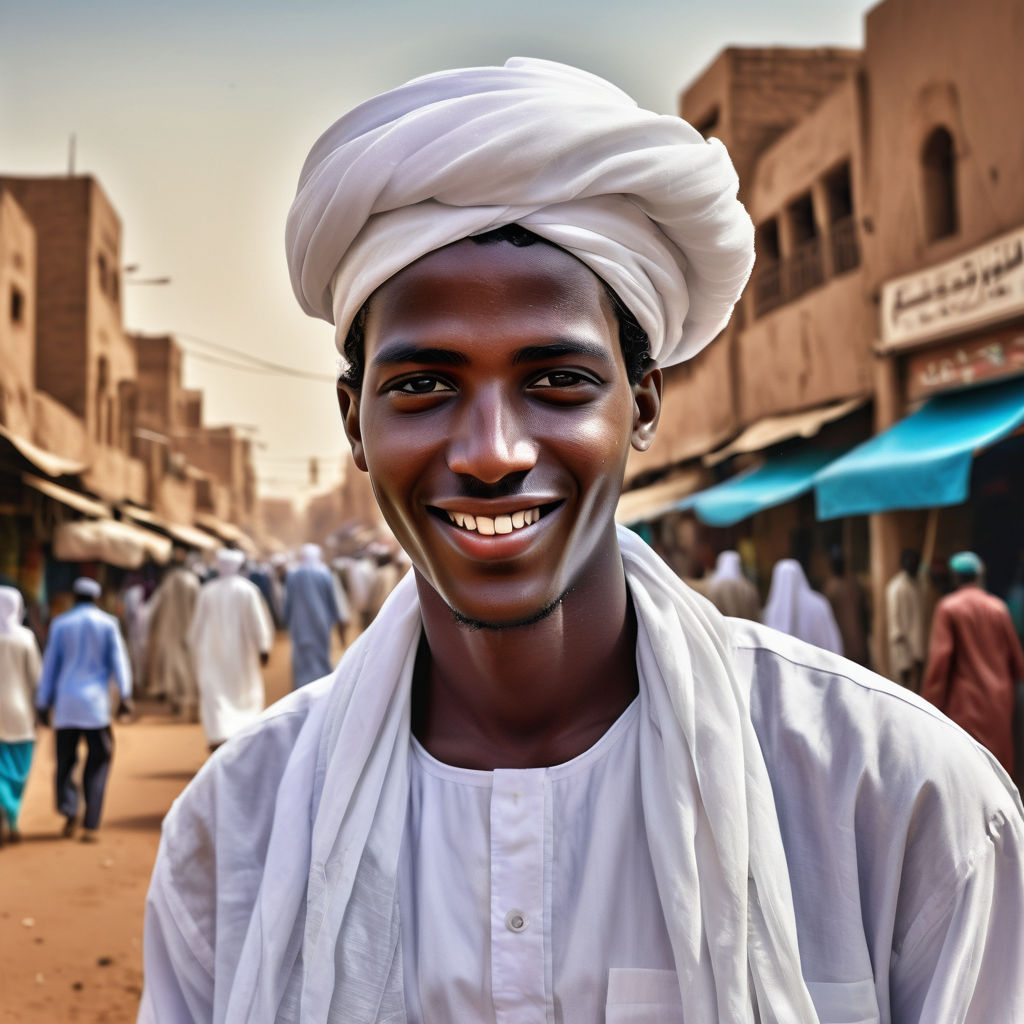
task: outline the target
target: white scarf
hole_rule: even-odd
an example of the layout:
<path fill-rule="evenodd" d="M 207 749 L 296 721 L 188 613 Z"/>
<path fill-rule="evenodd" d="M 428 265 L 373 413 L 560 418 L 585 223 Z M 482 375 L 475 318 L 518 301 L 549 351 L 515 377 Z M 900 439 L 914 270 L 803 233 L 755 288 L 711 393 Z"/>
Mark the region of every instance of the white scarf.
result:
<path fill-rule="evenodd" d="M 620 527 L 619 538 L 627 580 L 638 618 L 637 658 L 641 685 L 641 786 L 650 849 L 688 1022 L 741 1024 L 809 1024 L 818 1020 L 801 973 L 788 871 L 768 775 L 749 714 L 747 689 L 735 676 L 724 621 L 708 602 L 693 593 L 635 536 Z M 341 662 L 328 696 L 313 703 L 282 778 L 260 892 L 220 1019 L 232 1023 L 279 1021 L 405 1022 L 397 876 L 407 797 L 411 678 L 422 625 L 412 573 L 392 594 L 376 620 Z M 295 797 L 311 792 L 311 804 Z"/>

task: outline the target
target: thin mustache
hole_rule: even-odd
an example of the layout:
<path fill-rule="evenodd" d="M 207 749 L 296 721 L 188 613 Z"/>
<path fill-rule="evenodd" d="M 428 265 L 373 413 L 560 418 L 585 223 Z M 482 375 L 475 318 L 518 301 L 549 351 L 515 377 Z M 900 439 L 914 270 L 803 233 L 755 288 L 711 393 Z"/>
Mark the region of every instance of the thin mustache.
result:
<path fill-rule="evenodd" d="M 459 477 L 461 497 L 477 500 L 492 500 L 512 498 L 525 493 L 526 472 L 510 474 L 500 480 L 493 483 L 482 481 L 474 477 L 464 475 Z"/>

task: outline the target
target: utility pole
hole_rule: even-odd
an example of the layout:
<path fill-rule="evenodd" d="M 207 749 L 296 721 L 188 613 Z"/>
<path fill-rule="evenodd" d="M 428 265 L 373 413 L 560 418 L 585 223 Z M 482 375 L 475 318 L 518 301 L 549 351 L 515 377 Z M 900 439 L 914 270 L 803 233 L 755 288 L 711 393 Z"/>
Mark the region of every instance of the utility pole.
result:
<path fill-rule="evenodd" d="M 72 132 L 69 138 L 68 155 L 68 176 L 73 177 L 75 173 L 76 139 L 76 134 Z"/>

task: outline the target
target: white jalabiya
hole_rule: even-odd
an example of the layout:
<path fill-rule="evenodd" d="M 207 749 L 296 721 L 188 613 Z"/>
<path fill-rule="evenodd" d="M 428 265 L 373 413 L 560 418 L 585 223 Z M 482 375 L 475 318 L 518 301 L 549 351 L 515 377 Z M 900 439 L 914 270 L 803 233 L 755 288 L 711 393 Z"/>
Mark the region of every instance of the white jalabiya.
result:
<path fill-rule="evenodd" d="M 812 589 L 799 562 L 794 559 L 781 559 L 774 565 L 768 597 L 763 613 L 764 624 L 828 651 L 843 655 L 842 639 L 830 605 L 825 597 Z"/>
<path fill-rule="evenodd" d="M 287 223 L 286 244 L 293 289 L 306 312 L 335 324 L 339 351 L 355 314 L 378 286 L 419 257 L 455 241 L 515 222 L 578 257 L 612 288 L 649 334 L 652 357 L 663 367 L 693 356 L 723 328 L 748 277 L 753 263 L 753 228 L 737 197 L 738 179 L 723 145 L 707 140 L 680 118 L 645 111 L 611 83 L 575 68 L 537 59 L 513 58 L 503 66 L 460 69 L 425 76 L 363 103 L 337 121 L 314 145 L 305 163 Z"/>
<path fill-rule="evenodd" d="M 1017 968 L 1024 955 L 1024 813 L 1010 784 L 986 752 L 924 702 L 849 662 L 753 624 L 721 619 L 636 540 L 623 534 L 624 564 L 639 620 L 638 659 L 641 681 L 638 764 L 646 837 L 688 1022 L 752 1021 L 754 997 L 762 1021 L 814 1020 L 790 944 L 795 916 L 804 976 L 823 1022 L 1024 1019 L 1024 983 Z M 147 910 L 146 983 L 140 1021 L 406 1021 L 398 871 L 409 787 L 409 686 L 420 623 L 412 580 L 407 578 L 334 675 L 289 696 L 209 761 L 166 819 Z"/>
<path fill-rule="evenodd" d="M 200 717 L 208 742 L 212 744 L 222 742 L 252 722 L 266 706 L 259 655 L 270 651 L 273 640 L 273 626 L 266 605 L 254 584 L 232 571 L 231 566 L 219 564 L 219 569 L 228 573 L 206 583 L 200 589 L 188 634 L 188 643 L 194 663 L 199 695 Z"/>

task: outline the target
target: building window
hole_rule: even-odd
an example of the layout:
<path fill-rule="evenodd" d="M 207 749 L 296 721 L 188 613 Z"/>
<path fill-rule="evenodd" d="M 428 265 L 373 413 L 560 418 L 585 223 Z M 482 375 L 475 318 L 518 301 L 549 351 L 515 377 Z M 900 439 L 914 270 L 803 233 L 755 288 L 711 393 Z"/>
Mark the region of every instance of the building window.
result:
<path fill-rule="evenodd" d="M 783 285 L 786 299 L 796 298 L 822 283 L 823 275 L 821 243 L 816 224 L 811 194 L 808 192 L 794 200 L 786 209 L 790 229 L 791 247 L 784 264 Z"/>
<path fill-rule="evenodd" d="M 959 229 L 956 178 L 956 157 L 953 137 L 946 128 L 941 126 L 934 129 L 927 138 L 922 149 L 922 160 L 925 224 L 928 241 L 936 241 L 956 234 Z"/>
<path fill-rule="evenodd" d="M 22 324 L 24 317 L 24 297 L 22 293 L 16 286 L 12 285 L 10 291 L 10 322 L 13 324 Z"/>
<path fill-rule="evenodd" d="M 100 252 L 97 257 L 97 265 L 100 290 L 105 293 L 108 289 L 108 268 L 105 256 Z"/>
<path fill-rule="evenodd" d="M 829 228 L 829 238 L 832 260 L 832 273 L 838 275 L 856 268 L 860 263 L 859 247 L 853 210 L 853 198 L 849 163 L 844 163 L 825 177 L 824 182 Z"/>
<path fill-rule="evenodd" d="M 755 248 L 756 260 L 753 280 L 754 302 L 754 316 L 759 317 L 780 305 L 783 300 L 780 266 L 780 254 L 778 225 L 776 220 L 772 218 L 758 226 L 755 233 Z"/>

